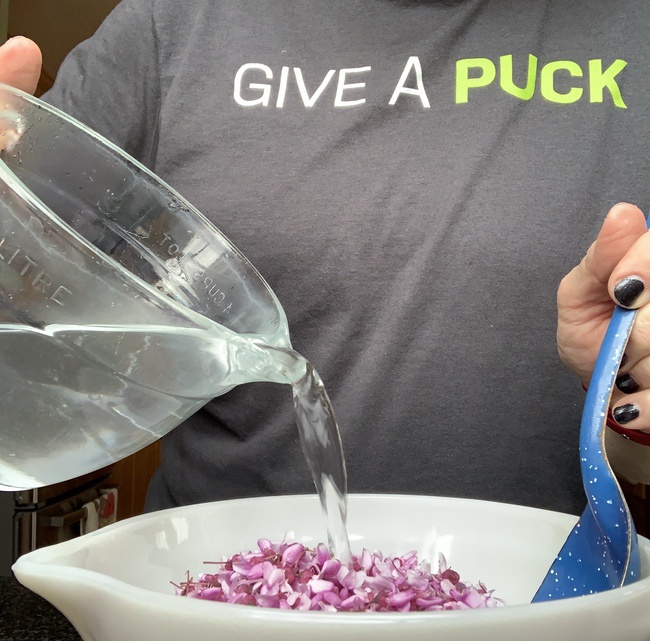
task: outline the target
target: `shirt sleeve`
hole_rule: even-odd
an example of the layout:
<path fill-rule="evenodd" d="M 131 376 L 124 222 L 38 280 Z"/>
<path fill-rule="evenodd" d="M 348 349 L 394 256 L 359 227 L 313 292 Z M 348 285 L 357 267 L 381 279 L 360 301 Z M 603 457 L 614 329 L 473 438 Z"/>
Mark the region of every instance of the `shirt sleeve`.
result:
<path fill-rule="evenodd" d="M 161 95 L 158 44 L 152 0 L 123 0 L 107 18 L 92 37 L 78 45 L 64 60 L 52 89 L 42 98 L 77 119 L 107 138 L 152 169 L 155 164 Z"/>

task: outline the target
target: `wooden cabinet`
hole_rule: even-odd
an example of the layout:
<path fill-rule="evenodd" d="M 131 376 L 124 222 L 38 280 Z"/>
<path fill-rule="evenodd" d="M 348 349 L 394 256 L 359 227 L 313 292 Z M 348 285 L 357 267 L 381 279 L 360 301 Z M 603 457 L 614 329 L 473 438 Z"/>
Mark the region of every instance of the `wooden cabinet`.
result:
<path fill-rule="evenodd" d="M 38 84 L 35 93 L 36 97 L 40 97 L 53 86 L 54 82 L 54 78 L 44 69 L 42 69 Z"/>
<path fill-rule="evenodd" d="M 111 482 L 118 487 L 117 519 L 120 520 L 141 514 L 143 510 L 147 490 L 151 476 L 160 463 L 161 451 L 161 441 L 159 440 L 140 451 L 115 464 L 112 471 Z"/>

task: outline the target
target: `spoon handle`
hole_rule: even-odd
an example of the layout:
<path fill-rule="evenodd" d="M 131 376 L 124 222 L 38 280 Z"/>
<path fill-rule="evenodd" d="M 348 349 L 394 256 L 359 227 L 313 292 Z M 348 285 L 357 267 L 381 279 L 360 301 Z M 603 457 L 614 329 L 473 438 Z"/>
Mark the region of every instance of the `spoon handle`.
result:
<path fill-rule="evenodd" d="M 578 522 L 567 538 L 533 598 L 533 602 L 547 601 L 596 593 L 623 586 L 639 579 L 641 574 L 641 562 L 636 529 L 622 490 L 607 457 L 605 439 L 610 402 L 621 362 L 637 314 L 637 310 L 629 310 L 616 306 L 609 323 L 594 368 L 584 405 L 580 430 L 579 451 L 583 486 L 587 499 L 587 504 Z"/>

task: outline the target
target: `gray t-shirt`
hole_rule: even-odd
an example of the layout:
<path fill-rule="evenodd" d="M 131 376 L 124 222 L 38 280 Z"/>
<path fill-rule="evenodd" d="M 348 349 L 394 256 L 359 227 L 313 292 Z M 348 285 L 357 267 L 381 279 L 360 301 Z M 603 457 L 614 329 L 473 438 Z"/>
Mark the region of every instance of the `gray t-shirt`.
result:
<path fill-rule="evenodd" d="M 582 257 L 611 205 L 623 199 L 648 208 L 650 102 L 647 97 L 650 51 L 647 8 L 637 0 L 456 0 L 187 0 L 180 2 L 125 0 L 91 39 L 78 47 L 64 64 L 49 99 L 143 160 L 222 229 L 268 280 L 287 312 L 293 345 L 315 365 L 327 385 L 341 427 L 351 491 L 454 495 L 525 504 L 578 513 L 585 504 L 579 473 L 577 441 L 583 390 L 556 355 L 556 289 L 561 278 Z M 164 460 L 149 490 L 148 509 L 230 497 L 314 491 L 300 447 L 288 386 L 255 383 L 241 386 L 215 400 L 164 439 Z"/>

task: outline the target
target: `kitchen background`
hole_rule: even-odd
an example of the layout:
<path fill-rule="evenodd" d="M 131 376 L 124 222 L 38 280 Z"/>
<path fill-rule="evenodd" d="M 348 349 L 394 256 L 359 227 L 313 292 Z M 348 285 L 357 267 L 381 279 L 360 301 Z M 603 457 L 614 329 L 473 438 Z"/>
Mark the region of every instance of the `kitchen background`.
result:
<path fill-rule="evenodd" d="M 148 482 L 160 459 L 160 443 L 155 443 L 144 450 L 110 467 L 63 484 L 20 493 L 0 492 L 0 576 L 9 576 L 11 563 L 20 554 L 35 548 L 67 539 L 115 520 L 120 520 L 141 513 Z M 91 35 L 120 0 L 0 0 L 0 41 L 16 35 L 28 36 L 40 45 L 43 55 L 43 69 L 36 95 L 44 93 L 53 83 L 61 63 L 70 50 Z"/>

